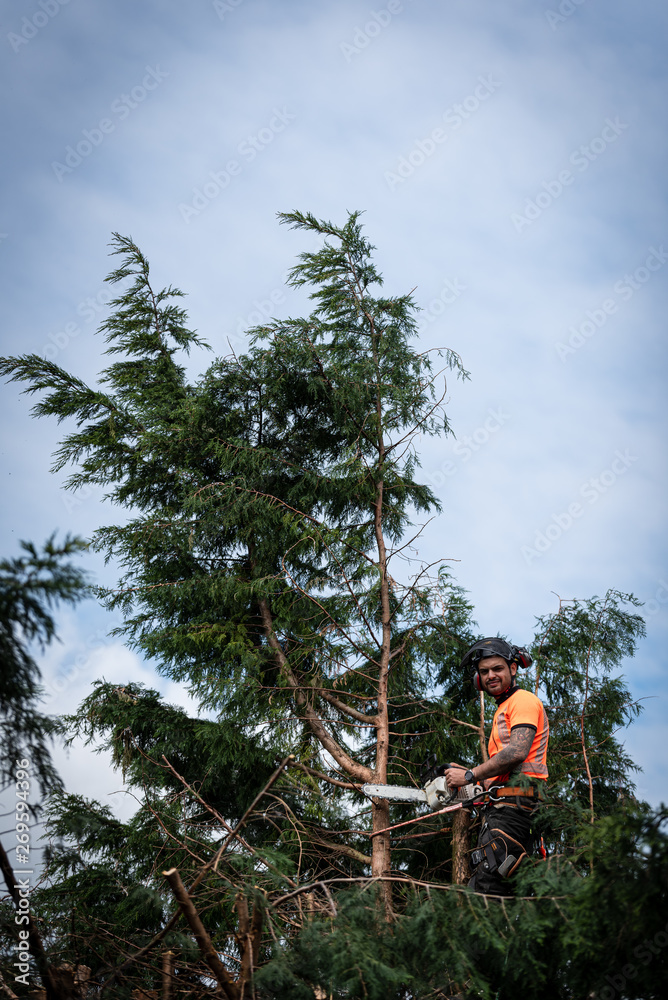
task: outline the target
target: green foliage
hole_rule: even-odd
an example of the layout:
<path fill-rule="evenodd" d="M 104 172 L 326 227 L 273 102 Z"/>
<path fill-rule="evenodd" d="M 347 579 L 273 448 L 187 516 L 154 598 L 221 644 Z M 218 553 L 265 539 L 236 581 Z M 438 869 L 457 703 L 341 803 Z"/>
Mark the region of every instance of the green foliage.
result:
<path fill-rule="evenodd" d="M 640 707 L 632 698 L 622 677 L 614 674 L 626 658 L 634 655 L 638 641 L 645 633 L 644 621 L 637 612 L 640 603 L 632 596 L 611 589 L 604 597 L 562 602 L 556 614 L 537 619 L 538 628 L 534 644 L 535 674 L 531 680 L 545 690 L 551 730 L 549 763 L 551 792 L 556 805 L 543 816 L 552 840 L 564 843 L 570 838 L 570 832 L 588 809 L 591 819 L 615 810 L 618 801 L 633 796 L 634 785 L 631 776 L 636 769 L 617 734 L 639 715 Z"/>
<path fill-rule="evenodd" d="M 218 359 L 196 384 L 188 384 L 175 352 L 201 343 L 187 328 L 184 312 L 168 303 L 180 292 L 152 290 L 147 261 L 132 241 L 115 235 L 113 250 L 123 261 L 107 280 L 133 282 L 111 305 L 113 313 L 103 325 L 109 352 L 124 358 L 102 372 L 98 390 L 35 356 L 4 360 L 0 369 L 45 395 L 33 412 L 76 420 L 79 429 L 65 437 L 53 468 L 74 463 L 69 488 L 102 483 L 112 501 L 131 510 L 131 521 L 98 529 L 91 543 L 125 570 L 118 587 L 105 595 L 108 606 L 122 612 L 127 640 L 174 679 L 186 681 L 203 706 L 247 728 L 269 725 L 277 754 L 291 749 L 326 773 L 338 773 L 321 758 L 324 726 L 340 750 L 339 767 L 354 757 L 372 770 L 378 766 L 375 717 L 387 713 L 389 697 L 398 726 L 391 753 L 404 753 L 398 742 L 414 740 L 405 723 L 421 706 L 447 640 L 467 612 L 460 594 L 434 590 L 421 570 L 415 580 L 389 577 L 388 564 L 416 513 L 439 510 L 434 494 L 414 478 L 418 463 L 413 442 L 417 435 L 449 432 L 430 356 L 413 349 L 415 305 L 410 296 L 389 297 L 375 294 L 382 284 L 356 213 L 341 227 L 293 212 L 280 221 L 324 236 L 324 246 L 316 253 L 303 254 L 291 275 L 291 284 L 311 286 L 315 309 L 308 318 L 277 321 L 255 330 L 246 356 Z M 466 377 L 457 355 L 445 351 L 444 366 Z"/>
<path fill-rule="evenodd" d="M 45 852 L 45 877 L 43 886 L 33 895 L 32 910 L 49 930 L 52 961 L 56 964 L 71 963 L 91 966 L 100 981 L 107 979 L 118 966 L 128 946 L 135 949 L 145 946 L 163 926 L 171 911 L 171 899 L 160 873 L 161 868 L 183 863 L 188 850 L 181 845 L 181 808 L 178 802 L 161 801 L 151 792 L 128 823 L 120 822 L 107 807 L 79 796 L 61 793 L 52 796 L 47 809 L 46 824 L 48 846 Z M 119 996 L 130 996 L 131 989 L 137 986 L 152 987 L 154 977 L 159 975 L 159 956 L 152 955 L 147 965 L 131 971 L 131 984 L 125 988 L 123 975 L 116 985 Z M 191 939 L 180 927 L 165 937 L 166 946 L 178 949 L 186 966 L 198 957 Z M 155 823 L 158 808 L 161 822 Z"/>
<path fill-rule="evenodd" d="M 488 899 L 454 887 L 440 886 L 440 891 L 404 890 L 400 915 L 390 924 L 380 921 L 372 889 L 336 893 L 337 918 L 310 919 L 288 951 L 279 947 L 255 978 L 259 998 L 277 1000 L 311 995 L 317 986 L 329 996 L 375 1000 L 425 1000 L 459 996 L 509 1000 L 520 995 L 530 1000 L 579 1000 L 585 996 L 653 999 L 664 997 L 668 901 L 668 812 L 635 806 L 621 808 L 588 828 L 587 837 L 597 859 L 593 873 L 582 878 L 571 863 L 559 858 L 525 865 L 519 878 L 517 899 Z"/>
<path fill-rule="evenodd" d="M 57 721 L 38 711 L 41 692 L 39 667 L 30 649 L 33 643 L 44 649 L 56 636 L 52 609 L 60 603 L 74 604 L 89 594 L 90 589 L 84 572 L 66 559 L 86 549 L 83 539 L 69 537 L 59 546 L 51 536 L 40 551 L 31 542 L 20 542 L 25 555 L 0 561 L 0 730 L 0 785 L 14 781 L 15 761 L 26 756 L 31 760 L 31 769 L 45 793 L 50 788 L 60 786 L 60 780 L 51 761 L 49 742 L 61 730 Z"/>
<path fill-rule="evenodd" d="M 65 719 L 69 732 L 69 742 L 82 737 L 98 751 L 110 750 L 114 765 L 122 771 L 126 781 L 140 792 L 146 787 L 176 796 L 189 786 L 209 805 L 228 816 L 240 815 L 274 770 L 276 761 L 261 739 L 251 740 L 242 727 L 226 719 L 216 721 L 190 718 L 182 709 L 164 704 L 157 692 L 133 683 L 120 687 L 96 680 L 92 692 L 82 704 L 77 715 Z"/>

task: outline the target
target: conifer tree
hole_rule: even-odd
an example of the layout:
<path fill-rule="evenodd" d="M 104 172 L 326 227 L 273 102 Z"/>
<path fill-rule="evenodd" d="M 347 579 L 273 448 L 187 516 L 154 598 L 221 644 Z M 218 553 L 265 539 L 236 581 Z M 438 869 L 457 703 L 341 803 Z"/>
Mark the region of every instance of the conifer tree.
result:
<path fill-rule="evenodd" d="M 560 601 L 556 613 L 538 618 L 534 646 L 535 670 L 527 682 L 544 691 L 550 719 L 550 783 L 554 800 L 561 803 L 557 822 L 549 825 L 561 844 L 572 841 L 574 829 L 584 817 L 592 824 L 597 817 L 612 813 L 619 803 L 634 797 L 633 773 L 639 770 L 627 753 L 618 734 L 640 714 L 640 705 L 632 697 L 623 677 L 618 672 L 626 660 L 634 656 L 639 641 L 645 634 L 645 623 L 638 611 L 641 603 L 632 595 L 611 589 L 601 598 Z"/>
<path fill-rule="evenodd" d="M 9 821 L 0 846 L 0 871 L 11 905 L 0 908 L 1 945 L 0 956 L 16 980 L 16 958 L 19 926 L 24 937 L 20 949 L 30 954 L 38 967 L 46 992 L 46 1000 L 64 1000 L 72 995 L 45 951 L 43 931 L 28 912 L 18 909 L 26 882 L 31 885 L 38 846 L 31 839 L 31 827 L 40 810 L 38 790 L 44 795 L 62 790 L 62 782 L 53 764 L 50 743 L 64 731 L 60 721 L 41 712 L 41 672 L 34 655 L 34 645 L 43 649 L 57 637 L 53 611 L 60 603 L 75 604 L 89 594 L 91 589 L 84 571 L 69 559 L 87 547 L 82 539 L 68 536 L 59 546 L 52 534 L 40 552 L 32 542 L 20 542 L 24 555 L 0 561 L 0 789 L 12 785 L 11 810 L 5 814 Z M 14 996 L 7 986 L 0 971 L 0 987 L 6 995 Z"/>
<path fill-rule="evenodd" d="M 77 422 L 57 452 L 54 471 L 73 465 L 67 487 L 101 486 L 130 519 L 98 529 L 91 544 L 120 568 L 120 582 L 101 596 L 125 621 L 119 632 L 166 675 L 187 683 L 210 718 L 193 720 L 132 682 L 120 688 L 100 682 L 68 725 L 72 734 L 103 741 L 143 803 L 131 824 L 118 824 L 97 804 L 62 795 L 51 804 L 50 885 L 40 898 L 64 959 L 90 956 L 98 986 L 122 992 L 151 988 L 160 969 L 155 940 L 180 951 L 180 984 L 195 996 L 208 995 L 192 938 L 176 927 L 175 904 L 160 871 L 169 863 L 180 873 L 216 951 L 238 965 L 226 995 L 242 994 L 253 978 L 255 997 L 368 997 L 509 996 L 502 986 L 510 951 L 519 976 L 534 976 L 527 996 L 581 996 L 615 968 L 601 953 L 593 976 L 561 960 L 551 944 L 528 966 L 507 942 L 517 926 L 538 928 L 545 941 L 572 941 L 579 918 L 587 941 L 601 871 L 634 872 L 648 843 L 658 871 L 666 856 L 659 822 L 633 803 L 632 765 L 615 733 L 638 712 L 616 671 L 644 632 L 634 597 L 611 591 L 602 599 L 562 602 L 554 614 L 537 619 L 533 672 L 517 679 L 545 695 L 552 726 L 550 765 L 554 791 L 541 820 L 552 860 L 520 873 L 527 899 L 489 914 L 488 904 L 446 883 L 466 881 L 467 814 L 456 814 L 451 837 L 439 821 L 391 833 L 388 802 L 363 799 L 358 788 L 365 781 L 417 784 L 425 755 L 472 764 L 483 757 L 493 709 L 459 673 L 462 654 L 479 636 L 470 603 L 439 560 L 433 568 L 409 560 L 416 521 L 440 511 L 435 496 L 419 482 L 418 435 L 448 433 L 443 376 L 414 345 L 416 307 L 410 295 L 386 297 L 356 213 L 341 228 L 294 211 L 280 221 L 322 238 L 321 249 L 300 255 L 289 282 L 310 289 L 314 308 L 307 318 L 275 320 L 253 330 L 246 354 L 216 359 L 198 380 L 189 383 L 179 353 L 206 346 L 188 327 L 177 289 L 153 290 L 145 257 L 130 239 L 116 235 L 112 246 L 122 263 L 107 279 L 123 286 L 102 329 L 114 360 L 94 388 L 37 355 L 2 360 L 0 370 L 41 395 L 34 414 Z M 629 826 L 622 859 L 612 858 L 616 819 Z M 379 892 L 349 893 L 351 881 L 373 877 Z M 443 369 L 467 376 L 457 355 L 443 351 Z M 220 859 L 217 852 L 242 820 L 245 832 Z M 392 823 L 415 816 L 414 806 L 395 804 Z M 642 898 L 642 879 L 635 879 L 628 899 Z M 439 950 L 439 929 L 448 926 L 447 945 Z M 573 896 L 572 909 L 551 901 Z"/>
<path fill-rule="evenodd" d="M 381 297 L 381 282 L 356 213 L 341 228 L 295 212 L 280 221 L 323 237 L 320 251 L 302 254 L 289 279 L 294 286 L 311 286 L 315 308 L 308 318 L 274 322 L 254 331 L 248 355 L 216 360 L 197 385 L 189 385 L 175 355 L 202 343 L 185 325 L 185 313 L 172 301 L 181 293 L 171 288 L 154 293 L 146 259 L 131 241 L 116 235 L 112 249 L 123 261 L 108 280 L 133 282 L 111 305 L 113 312 L 103 326 L 110 354 L 122 357 L 103 372 L 99 388 L 91 388 L 49 361 L 32 356 L 4 361 L 3 371 L 28 382 L 28 392 L 45 392 L 34 413 L 75 419 L 79 428 L 64 439 L 53 469 L 75 464 L 67 486 L 104 485 L 110 499 L 132 511 L 130 523 L 101 527 L 91 543 L 125 569 L 119 586 L 107 594 L 107 606 L 123 611 L 128 640 L 174 678 L 187 681 L 205 706 L 251 728 L 269 725 L 276 753 L 295 752 L 311 780 L 352 791 L 365 781 L 387 781 L 396 762 L 395 780 L 415 780 L 395 754 L 421 707 L 449 631 L 448 616 L 461 620 L 463 600 L 454 588 L 432 589 L 423 568 L 411 580 L 406 534 L 416 516 L 438 511 L 436 497 L 416 480 L 415 436 L 450 431 L 431 357 L 413 348 L 415 306 L 410 296 Z M 373 800 L 371 843 L 364 854 L 375 877 L 386 876 L 391 868 L 388 802 Z M 456 354 L 444 351 L 444 367 L 466 375 Z"/>

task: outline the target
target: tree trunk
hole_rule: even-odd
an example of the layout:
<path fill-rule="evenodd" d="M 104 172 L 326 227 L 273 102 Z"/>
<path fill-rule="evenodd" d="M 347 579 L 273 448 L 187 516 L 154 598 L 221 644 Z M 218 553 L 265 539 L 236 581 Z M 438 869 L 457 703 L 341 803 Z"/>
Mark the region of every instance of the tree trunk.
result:
<path fill-rule="evenodd" d="M 238 918 L 238 928 L 236 938 L 241 956 L 241 970 L 240 977 L 242 986 L 251 981 L 254 971 L 258 964 L 262 927 L 262 910 L 254 903 L 251 919 L 247 900 L 243 894 L 239 893 L 236 898 L 235 902 Z"/>
<path fill-rule="evenodd" d="M 456 885 L 466 885 L 470 877 L 469 863 L 471 814 L 469 809 L 461 808 L 453 813 L 452 830 L 452 883 Z"/>
<path fill-rule="evenodd" d="M 390 839 L 389 833 L 378 835 L 372 838 L 372 876 L 378 878 L 389 875 L 391 866 Z M 390 825 L 389 806 L 389 800 L 375 799 L 372 805 L 372 827 L 374 832 L 385 829 Z M 387 916 L 391 916 L 391 884 L 384 881 L 381 885 L 382 894 L 389 911 Z"/>
<path fill-rule="evenodd" d="M 171 1000 L 172 994 L 172 981 L 174 966 L 174 951 L 168 950 L 162 954 L 162 993 L 161 1000 Z"/>

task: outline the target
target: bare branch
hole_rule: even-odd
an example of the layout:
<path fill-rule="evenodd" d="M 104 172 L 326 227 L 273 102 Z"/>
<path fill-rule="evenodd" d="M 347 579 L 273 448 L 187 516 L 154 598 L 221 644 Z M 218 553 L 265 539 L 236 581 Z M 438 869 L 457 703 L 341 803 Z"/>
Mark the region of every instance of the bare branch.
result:
<path fill-rule="evenodd" d="M 260 599 L 259 605 L 266 636 L 278 663 L 285 675 L 288 682 L 294 693 L 295 700 L 302 713 L 301 717 L 305 720 L 322 745 L 345 771 L 353 777 L 364 782 L 371 781 L 373 774 L 371 769 L 359 764 L 350 757 L 329 732 L 318 715 L 308 703 L 305 695 L 299 686 L 290 667 L 286 656 L 274 632 L 271 614 L 266 600 Z"/>
<path fill-rule="evenodd" d="M 162 873 L 169 884 L 175 898 L 194 936 L 203 958 L 211 970 L 220 988 L 218 992 L 229 1000 L 239 1000 L 240 994 L 239 989 L 219 957 L 193 903 L 184 886 L 177 869 L 173 868 Z"/>

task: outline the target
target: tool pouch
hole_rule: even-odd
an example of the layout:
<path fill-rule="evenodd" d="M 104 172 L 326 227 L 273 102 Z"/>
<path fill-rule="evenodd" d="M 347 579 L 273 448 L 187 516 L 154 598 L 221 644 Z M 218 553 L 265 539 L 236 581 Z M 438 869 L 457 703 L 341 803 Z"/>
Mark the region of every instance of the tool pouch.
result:
<path fill-rule="evenodd" d="M 526 854 L 522 844 L 506 832 L 489 827 L 485 824 L 480 837 L 480 847 L 471 853 L 471 864 L 475 869 L 480 863 L 489 874 L 497 873 L 504 878 L 514 874 Z"/>

